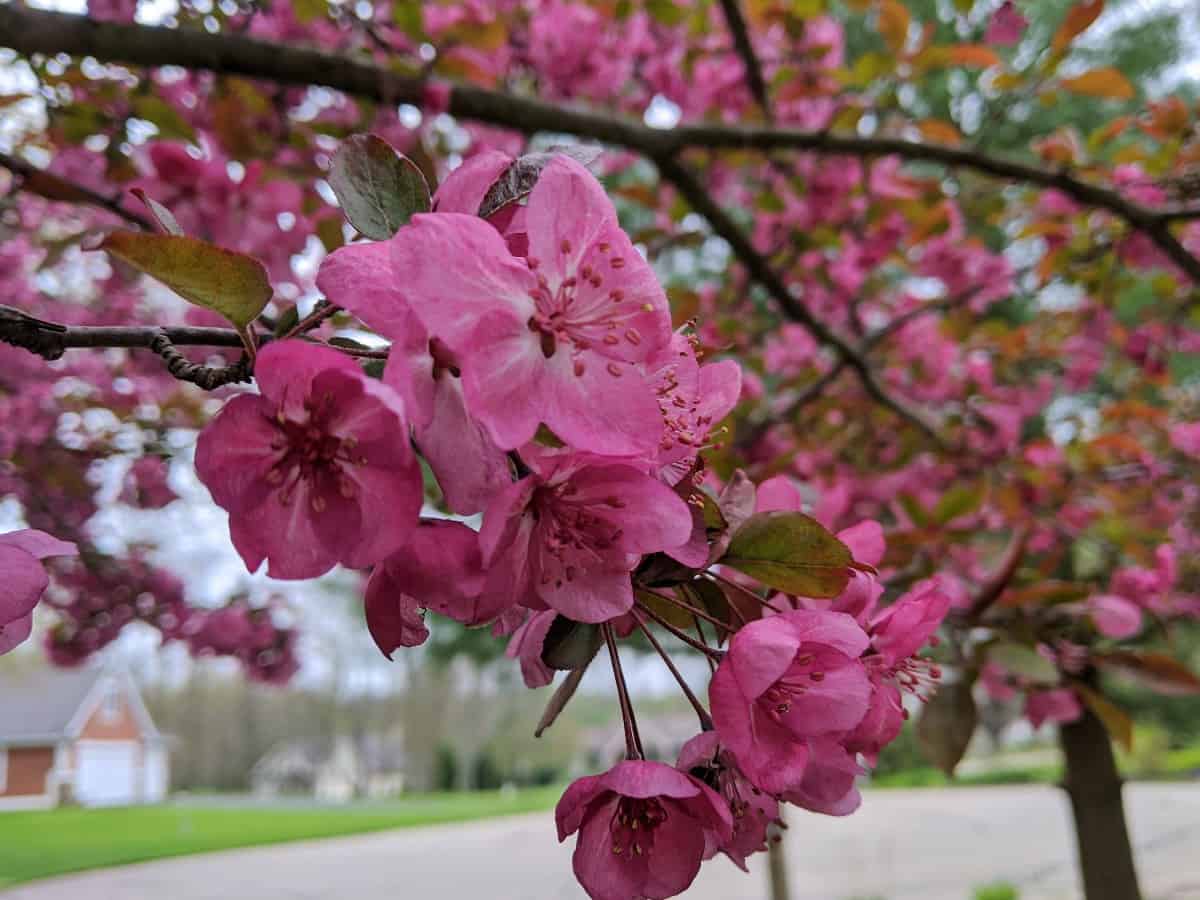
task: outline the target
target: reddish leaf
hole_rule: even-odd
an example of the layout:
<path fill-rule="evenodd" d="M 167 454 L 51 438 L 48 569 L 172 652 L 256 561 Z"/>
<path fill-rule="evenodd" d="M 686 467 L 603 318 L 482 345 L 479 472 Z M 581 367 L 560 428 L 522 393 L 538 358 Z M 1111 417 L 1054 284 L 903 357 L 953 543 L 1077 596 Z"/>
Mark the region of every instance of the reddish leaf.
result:
<path fill-rule="evenodd" d="M 1135 88 L 1128 78 L 1115 68 L 1105 67 L 1087 71 L 1077 76 L 1062 79 L 1060 83 L 1063 88 L 1077 94 L 1096 97 L 1123 100 L 1132 99 L 1136 94 Z"/>
<path fill-rule="evenodd" d="M 1097 665 L 1124 673 L 1160 693 L 1177 695 L 1200 694 L 1200 678 L 1183 664 L 1171 656 L 1152 652 L 1113 651 L 1105 654 L 1098 654 L 1093 657 Z"/>
<path fill-rule="evenodd" d="M 1100 15 L 1104 7 L 1104 0 L 1079 0 L 1068 12 L 1063 22 L 1053 37 L 1051 43 L 1051 49 L 1056 54 L 1062 54 L 1073 40 L 1093 23 Z"/>

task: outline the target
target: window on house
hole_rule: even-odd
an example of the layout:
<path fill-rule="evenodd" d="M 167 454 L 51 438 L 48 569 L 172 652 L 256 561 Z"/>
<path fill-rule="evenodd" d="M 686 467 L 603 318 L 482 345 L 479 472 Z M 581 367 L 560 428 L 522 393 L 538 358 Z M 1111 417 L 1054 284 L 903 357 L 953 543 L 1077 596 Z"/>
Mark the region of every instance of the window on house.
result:
<path fill-rule="evenodd" d="M 7 779 L 7 749 L 0 746 L 0 795 L 6 791 Z"/>

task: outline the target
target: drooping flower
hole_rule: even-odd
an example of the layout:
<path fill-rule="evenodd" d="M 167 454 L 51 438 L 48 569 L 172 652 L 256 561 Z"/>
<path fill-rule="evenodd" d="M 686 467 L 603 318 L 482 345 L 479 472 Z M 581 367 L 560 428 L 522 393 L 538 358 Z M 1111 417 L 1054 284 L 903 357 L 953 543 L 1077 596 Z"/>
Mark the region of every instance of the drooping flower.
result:
<path fill-rule="evenodd" d="M 729 840 L 718 846 L 742 871 L 747 871 L 746 860 L 750 855 L 767 850 L 768 830 L 771 823 L 781 821 L 778 800 L 751 784 L 737 767 L 731 756 L 720 747 L 718 735 L 711 730 L 699 734 L 687 742 L 680 751 L 676 768 L 690 773 L 714 789 L 729 807 L 732 819 L 732 828 Z"/>
<path fill-rule="evenodd" d="M 235 396 L 201 434 L 197 444 L 196 470 L 217 503 L 230 513 L 231 540 L 252 572 L 266 559 L 270 576 L 281 578 L 317 577 L 339 563 L 358 568 L 378 562 L 403 547 L 416 525 L 423 494 L 419 468 L 410 449 L 404 407 L 393 390 L 366 376 L 353 360 L 334 350 L 294 340 L 269 345 L 259 353 L 256 374 L 261 394 Z"/>
<path fill-rule="evenodd" d="M 506 657 L 518 659 L 525 685 L 530 688 L 542 687 L 551 683 L 555 672 L 543 662 L 542 656 L 545 639 L 557 614 L 553 609 L 538 612 L 532 612 L 527 615 L 524 622 L 514 631 L 506 648 Z"/>
<path fill-rule="evenodd" d="M 857 779 L 863 772 L 854 752 L 848 750 L 838 741 L 828 736 L 809 740 L 809 758 L 802 778 L 798 784 L 783 795 L 783 800 L 814 812 L 835 816 L 844 816 L 853 813 L 861 805 L 861 797 L 856 784 Z"/>
<path fill-rule="evenodd" d="M 38 530 L 26 529 L 0 535 L 0 654 L 7 653 L 29 637 L 32 627 L 33 611 L 49 584 L 49 578 L 41 561 L 49 557 L 77 555 L 75 544 L 60 540 Z"/>
<path fill-rule="evenodd" d="M 664 427 L 645 364 L 657 357 L 671 336 L 667 300 L 653 272 L 617 224 L 614 208 L 595 178 L 576 161 L 560 156 L 547 165 L 531 193 L 524 214 L 529 256 L 516 259 L 496 229 L 476 216 L 444 212 L 416 216 L 389 241 L 395 270 L 411 307 L 432 336 L 442 340 L 460 362 L 467 406 L 486 426 L 500 448 L 513 449 L 531 440 L 541 422 L 575 448 L 613 455 L 648 452 L 658 445 Z"/>
<path fill-rule="evenodd" d="M 942 590 L 939 579 L 930 579 L 920 583 L 872 618 L 868 627 L 872 651 L 862 659 L 870 678 L 872 689 L 869 707 L 861 722 L 842 742 L 849 750 L 863 753 L 870 761 L 899 734 L 906 716 L 903 704 L 903 691 L 919 695 L 930 688 L 940 675 L 938 667 L 929 660 L 915 654 L 932 639 L 950 607 L 952 598 Z"/>
<path fill-rule="evenodd" d="M 376 566 L 367 585 L 365 599 L 367 625 L 380 648 L 388 657 L 397 646 L 414 646 L 424 641 L 428 634 L 419 610 L 428 609 L 469 626 L 481 625 L 492 620 L 511 604 L 502 592 L 487 589 L 487 580 L 482 564 L 477 533 L 462 523 L 445 520 L 422 520 L 405 547 Z"/>
<path fill-rule="evenodd" d="M 593 900 L 660 900 L 678 895 L 691 885 L 709 848 L 719 846 L 729 839 L 732 823 L 729 810 L 714 791 L 697 779 L 663 763 L 647 761 L 623 761 L 602 775 L 583 777 L 569 785 L 555 811 L 560 842 L 579 831 L 573 862 L 575 875 Z"/>
<path fill-rule="evenodd" d="M 522 453 L 532 472 L 502 491 L 487 508 L 480 537 L 484 566 L 492 573 L 491 584 L 513 601 L 537 609 L 549 607 L 578 622 L 602 622 L 628 612 L 634 602 L 630 573 L 642 555 L 681 546 L 690 536 L 692 519 L 687 504 L 670 488 L 628 463 L 567 451 L 540 451 L 531 446 Z"/>
<path fill-rule="evenodd" d="M 859 724 L 867 710 L 872 685 L 859 658 L 870 640 L 852 617 L 842 613 L 799 609 L 749 623 L 736 633 L 708 688 L 714 723 L 723 744 L 732 752 L 748 778 L 761 789 L 778 795 L 799 785 L 809 756 L 808 742 L 811 738 L 848 732 Z"/>

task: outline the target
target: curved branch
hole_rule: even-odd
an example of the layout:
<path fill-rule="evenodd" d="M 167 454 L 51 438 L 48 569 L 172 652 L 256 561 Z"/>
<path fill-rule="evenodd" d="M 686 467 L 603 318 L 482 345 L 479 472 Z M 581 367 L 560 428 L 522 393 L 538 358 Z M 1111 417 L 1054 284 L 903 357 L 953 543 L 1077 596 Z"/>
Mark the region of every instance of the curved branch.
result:
<path fill-rule="evenodd" d="M 1083 205 L 1107 210 L 1146 234 L 1171 261 L 1200 285 L 1200 259 L 1189 252 L 1169 229 L 1172 222 L 1189 218 L 1190 211 L 1156 210 L 1131 201 L 1118 192 L 1086 181 L 1064 169 L 1051 170 L 977 151 L 888 137 L 862 137 L 776 127 L 744 127 L 697 124 L 662 131 L 626 117 L 614 116 L 462 84 L 449 84 L 449 112 L 456 116 L 527 132 L 544 131 L 570 133 L 634 150 L 656 161 L 669 159 L 688 147 L 755 150 L 802 150 L 825 154 L 865 157 L 895 155 L 908 160 L 932 162 L 1016 182 L 1057 189 Z M 89 55 L 102 61 L 147 66 L 173 65 L 303 86 L 322 85 L 358 97 L 392 104 L 405 102 L 422 105 L 429 80 L 404 75 L 342 55 L 222 33 L 212 34 L 199 30 L 100 22 L 76 15 L 35 10 L 11 4 L 0 6 L 0 45 L 22 53 Z"/>
<path fill-rule="evenodd" d="M 866 391 L 873 399 L 916 427 L 941 449 L 946 449 L 946 445 L 934 427 L 917 412 L 889 394 L 878 381 L 864 356 L 821 321 L 796 297 L 737 224 L 717 203 L 688 170 L 671 157 L 657 161 L 662 177 L 672 183 L 695 211 L 706 218 L 716 234 L 728 242 L 735 255 L 746 267 L 752 278 L 764 287 L 787 316 L 807 329 L 817 340 L 831 348 L 843 363 L 854 370 Z"/>
<path fill-rule="evenodd" d="M 18 187 L 53 201 L 90 205 L 104 210 L 144 230 L 153 231 L 153 226 L 148 219 L 123 207 L 118 198 L 109 197 L 80 184 L 39 168 L 22 159 L 0 152 L 0 167 L 7 169 L 18 178 Z"/>
<path fill-rule="evenodd" d="M 770 101 L 760 61 L 754 49 L 748 26 L 737 0 L 719 0 L 722 10 L 736 49 L 742 61 L 748 86 L 752 95 L 769 121 L 772 116 Z"/>

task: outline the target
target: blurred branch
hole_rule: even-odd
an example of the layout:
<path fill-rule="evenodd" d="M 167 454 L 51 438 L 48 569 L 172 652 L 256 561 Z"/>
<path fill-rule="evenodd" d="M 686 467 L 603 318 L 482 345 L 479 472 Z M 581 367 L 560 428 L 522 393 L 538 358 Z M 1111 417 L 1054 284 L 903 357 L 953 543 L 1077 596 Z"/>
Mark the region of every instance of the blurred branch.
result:
<path fill-rule="evenodd" d="M 1086 181 L 1064 168 L 1049 169 L 989 155 L 977 149 L 953 147 L 884 136 L 863 137 L 800 129 L 699 124 L 659 130 L 635 120 L 468 85 L 443 83 L 449 92 L 449 113 L 458 117 L 529 132 L 570 133 L 635 150 L 657 162 L 671 161 L 686 147 L 767 151 L 792 150 L 860 157 L 894 156 L 972 170 L 999 179 L 1056 189 L 1083 205 L 1108 210 L 1148 236 L 1170 260 L 1200 285 L 1200 260 L 1186 249 L 1169 228 L 1173 221 L 1190 218 L 1192 210 L 1155 210 L 1134 202 L 1114 190 Z M 427 78 L 407 76 L 347 56 L 225 33 L 211 34 L 200 30 L 102 22 L 76 15 L 38 10 L 11 4 L 0 6 L 0 45 L 24 54 L 42 53 L 92 56 L 101 61 L 150 66 L 172 65 L 304 86 L 319 85 L 380 102 L 423 104 L 431 82 Z"/>
<path fill-rule="evenodd" d="M 723 13 L 737 52 L 743 63 L 747 83 L 751 93 L 769 121 L 772 117 L 771 106 L 761 65 L 753 46 L 748 26 L 737 0 L 720 0 Z"/>
<path fill-rule="evenodd" d="M 755 281 L 763 286 L 790 319 L 803 326 L 819 341 L 832 349 L 844 363 L 854 371 L 866 391 L 873 399 L 916 427 L 931 441 L 941 449 L 948 449 L 937 430 L 918 413 L 887 392 L 880 384 L 866 360 L 857 350 L 818 319 L 793 293 L 760 253 L 755 248 L 743 231 L 719 205 L 691 173 L 672 157 L 656 160 L 663 178 L 673 184 L 694 210 L 708 220 L 715 233 L 724 239 Z"/>
<path fill-rule="evenodd" d="M 0 152 L 0 167 L 6 168 L 16 176 L 18 189 L 23 189 L 52 201 L 91 205 L 102 209 L 130 223 L 148 231 L 153 230 L 151 222 L 146 218 L 123 207 L 118 198 L 109 197 L 75 182 L 41 169 L 19 158 Z M 3 30 L 0 28 L 0 44 L 3 44 Z"/>

